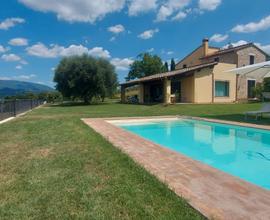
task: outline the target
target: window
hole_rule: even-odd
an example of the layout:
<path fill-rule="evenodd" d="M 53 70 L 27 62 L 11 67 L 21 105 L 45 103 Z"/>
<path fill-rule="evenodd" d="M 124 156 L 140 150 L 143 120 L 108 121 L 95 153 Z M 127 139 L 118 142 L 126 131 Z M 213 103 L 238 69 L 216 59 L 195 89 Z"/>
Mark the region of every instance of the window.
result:
<path fill-rule="evenodd" d="M 229 97 L 229 82 L 227 81 L 215 81 L 215 97 Z"/>
<path fill-rule="evenodd" d="M 255 63 L 255 56 L 253 55 L 251 55 L 249 56 L 250 60 L 249 64 L 251 65 Z"/>
<path fill-rule="evenodd" d="M 214 62 L 219 62 L 220 58 L 219 60 L 219 57 L 215 57 L 217 58 L 214 58 Z"/>
<path fill-rule="evenodd" d="M 183 68 L 187 68 L 187 65 L 185 64 L 184 63 Z"/>

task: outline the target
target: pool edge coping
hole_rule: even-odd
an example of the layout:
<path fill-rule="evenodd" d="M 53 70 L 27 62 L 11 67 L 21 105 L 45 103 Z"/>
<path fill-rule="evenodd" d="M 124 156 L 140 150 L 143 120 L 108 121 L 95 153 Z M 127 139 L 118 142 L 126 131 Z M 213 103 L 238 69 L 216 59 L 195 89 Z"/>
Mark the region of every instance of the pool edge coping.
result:
<path fill-rule="evenodd" d="M 208 218 L 223 219 L 237 219 L 244 217 L 248 219 L 255 216 L 248 211 L 244 211 L 243 209 L 238 209 L 239 213 L 235 212 L 235 207 L 231 207 L 226 204 L 224 209 L 215 207 L 215 203 L 211 205 L 207 205 L 202 202 L 201 199 L 196 199 L 196 196 L 187 195 L 193 193 L 190 188 L 183 185 L 177 182 L 171 183 L 169 182 L 174 178 L 166 179 L 166 174 L 159 174 L 158 170 L 153 170 L 141 157 L 137 158 L 138 155 L 132 153 L 136 146 L 131 144 L 128 149 L 125 145 L 130 145 L 127 141 L 131 138 L 134 138 L 140 141 L 141 146 L 148 145 L 155 148 L 154 150 L 173 156 L 182 162 L 184 161 L 188 166 L 193 164 L 193 167 L 199 168 L 208 175 L 215 175 L 222 179 L 221 183 L 231 183 L 225 187 L 227 187 L 225 191 L 229 189 L 233 191 L 232 197 L 237 198 L 236 194 L 239 193 L 239 198 L 241 198 L 240 207 L 243 205 L 252 206 L 248 199 L 246 200 L 242 200 L 241 195 L 246 194 L 251 195 L 252 199 L 260 206 L 253 207 L 252 213 L 256 212 L 256 217 L 266 216 L 270 218 L 270 211 L 266 211 L 264 205 L 265 201 L 269 201 L 268 204 L 270 207 L 270 191 L 231 175 L 198 161 L 179 153 L 147 140 L 131 132 L 125 130 L 107 121 L 110 120 L 134 120 L 138 119 L 142 120 L 147 119 L 157 119 L 176 118 L 193 119 L 218 123 L 249 127 L 266 130 L 270 130 L 270 126 L 264 125 L 260 125 L 215 119 L 204 118 L 200 117 L 184 116 L 177 115 L 177 116 L 170 115 L 170 116 L 123 117 L 93 118 L 82 119 L 84 122 L 101 135 L 116 147 L 133 159 L 137 163 L 168 186 L 173 191 L 179 196 L 185 198 L 189 204 Z M 118 141 L 116 136 L 112 135 L 110 132 L 116 129 L 124 134 Z M 125 134 L 129 137 L 125 143 Z M 234 211 L 228 213 L 225 212 L 231 209 Z M 180 189 L 176 189 L 175 187 L 180 185 Z M 219 184 L 213 184 L 215 187 Z M 264 202 L 258 202 L 262 199 Z M 257 196 L 259 193 L 262 197 Z M 235 206 L 235 201 L 233 203 Z"/>

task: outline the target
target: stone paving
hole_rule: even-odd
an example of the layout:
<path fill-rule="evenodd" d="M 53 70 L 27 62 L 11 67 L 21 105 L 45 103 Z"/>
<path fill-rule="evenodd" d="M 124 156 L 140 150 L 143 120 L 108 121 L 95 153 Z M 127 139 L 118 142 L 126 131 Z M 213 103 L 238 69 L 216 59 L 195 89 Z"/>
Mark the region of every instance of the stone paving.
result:
<path fill-rule="evenodd" d="M 212 167 L 178 153 L 147 140 L 137 135 L 122 129 L 110 123 L 109 120 L 122 119 L 118 118 L 102 119 L 98 118 L 96 119 L 81 119 L 88 125 L 119 149 L 130 156 L 136 162 L 143 167 L 149 172 L 154 175 L 178 195 L 186 199 L 189 203 L 192 206 L 210 219 L 224 219 L 228 220 L 239 219 L 270 219 L 270 191 L 257 186 L 218 170 Z M 256 126 L 244 123 L 237 123 L 239 125 L 255 127 L 259 128 L 270 129 L 269 126 Z M 125 120 L 135 119 L 133 118 L 121 118 Z M 217 122 L 225 122 L 218 120 L 210 120 Z M 226 121 L 225 123 L 235 123 Z M 144 118 L 136 118 L 138 120 Z"/>

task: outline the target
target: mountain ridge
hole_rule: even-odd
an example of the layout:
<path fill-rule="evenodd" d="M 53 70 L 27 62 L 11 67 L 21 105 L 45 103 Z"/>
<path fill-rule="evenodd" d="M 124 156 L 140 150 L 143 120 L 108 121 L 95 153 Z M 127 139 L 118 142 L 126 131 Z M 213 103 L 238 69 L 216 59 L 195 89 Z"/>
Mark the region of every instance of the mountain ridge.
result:
<path fill-rule="evenodd" d="M 33 93 L 37 93 L 54 91 L 54 89 L 48 86 L 36 83 L 22 81 L 10 80 L 0 80 L 0 97 L 11 96 L 21 94 L 29 93 L 29 92 Z"/>

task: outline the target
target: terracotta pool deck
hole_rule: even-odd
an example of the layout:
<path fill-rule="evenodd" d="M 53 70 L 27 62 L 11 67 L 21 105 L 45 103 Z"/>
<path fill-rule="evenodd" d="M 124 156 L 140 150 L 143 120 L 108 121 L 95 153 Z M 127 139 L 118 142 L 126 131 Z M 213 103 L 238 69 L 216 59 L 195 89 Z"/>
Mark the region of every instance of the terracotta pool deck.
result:
<path fill-rule="evenodd" d="M 111 118 L 81 119 L 88 125 L 119 149 L 130 156 L 135 161 L 165 184 L 178 195 L 186 199 L 188 203 L 207 217 L 211 219 L 224 219 L 228 220 L 239 219 L 270 219 L 270 191 L 247 182 L 239 178 L 230 175 L 179 153 L 166 148 L 145 139 L 137 135 L 122 129 L 108 122 L 110 120 L 150 119 L 165 118 L 163 115 L 162 117 L 132 118 Z M 263 126 L 217 120 L 211 120 L 209 121 L 227 123 L 266 129 L 270 129 L 270 126 Z"/>

